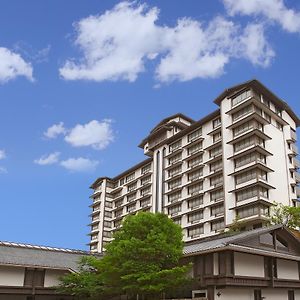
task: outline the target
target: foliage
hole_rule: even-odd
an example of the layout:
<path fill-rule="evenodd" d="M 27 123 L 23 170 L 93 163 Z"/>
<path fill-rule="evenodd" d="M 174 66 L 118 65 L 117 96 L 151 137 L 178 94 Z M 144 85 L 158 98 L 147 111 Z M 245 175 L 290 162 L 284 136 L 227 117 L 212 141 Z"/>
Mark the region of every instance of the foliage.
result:
<path fill-rule="evenodd" d="M 297 230 L 300 226 L 300 207 L 285 206 L 281 204 L 276 204 L 272 209 L 271 215 L 269 219 L 270 224 L 274 225 L 278 224 L 282 224 L 288 227 L 288 228 Z"/>
<path fill-rule="evenodd" d="M 225 232 L 227 233 L 225 234 L 230 234 L 237 233 L 241 232 L 244 227 L 245 227 L 246 223 L 245 221 L 240 221 L 241 218 L 240 218 L 238 214 L 233 221 L 233 223 L 229 226 L 229 230 Z"/>
<path fill-rule="evenodd" d="M 146 295 L 156 297 L 161 294 L 179 286 L 187 284 L 189 281 L 187 274 L 192 265 L 180 265 L 179 261 L 182 257 L 183 248 L 182 235 L 182 229 L 164 214 L 156 213 L 157 214 L 142 212 L 135 215 L 129 216 L 124 220 L 122 228 L 114 234 L 114 240 L 106 246 L 106 252 L 102 259 L 97 259 L 93 257 L 85 258 L 82 262 L 79 274 L 72 274 L 64 277 L 61 286 L 61 290 L 76 295 L 84 297 L 88 296 L 103 299 L 118 294 L 125 294 L 129 296 L 138 295 L 142 297 Z"/>

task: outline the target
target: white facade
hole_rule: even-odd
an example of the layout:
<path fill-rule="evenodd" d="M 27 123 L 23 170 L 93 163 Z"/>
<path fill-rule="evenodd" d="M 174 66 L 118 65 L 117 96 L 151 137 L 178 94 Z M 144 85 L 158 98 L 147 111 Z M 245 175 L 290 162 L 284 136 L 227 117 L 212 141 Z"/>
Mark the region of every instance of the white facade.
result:
<path fill-rule="evenodd" d="M 297 205 L 300 192 L 297 187 L 300 177 L 296 171 L 300 166 L 296 156 L 298 152 L 296 145 L 296 129 L 300 122 L 298 118 L 286 104 L 257 81 L 252 81 L 229 89 L 214 101 L 221 107 L 205 118 L 195 121 L 183 115 L 178 114 L 165 119 L 156 126 L 140 145 L 148 159 L 114 178 L 98 178 L 93 185 L 90 242 L 91 251 L 102 252 L 104 244 L 111 240 L 112 233 L 121 226 L 121 221 L 126 215 L 140 211 L 164 212 L 183 228 L 185 243 L 217 234 L 233 223 L 237 218 L 247 222 L 248 228 L 260 226 L 267 217 L 274 202 L 279 202 L 288 205 Z"/>

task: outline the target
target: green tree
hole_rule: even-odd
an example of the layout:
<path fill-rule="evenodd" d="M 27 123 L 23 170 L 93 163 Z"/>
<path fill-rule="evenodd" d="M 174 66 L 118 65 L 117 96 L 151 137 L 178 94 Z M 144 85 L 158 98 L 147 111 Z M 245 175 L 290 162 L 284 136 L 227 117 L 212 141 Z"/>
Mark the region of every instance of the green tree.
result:
<path fill-rule="evenodd" d="M 273 206 L 269 220 L 270 224 L 274 225 L 278 224 L 282 224 L 288 227 L 288 228 L 296 230 L 300 228 L 300 207 L 298 207 L 286 206 L 281 204 L 277 204 Z"/>
<path fill-rule="evenodd" d="M 102 259 L 97 259 L 93 257 L 87 258 L 82 262 L 79 274 L 72 274 L 64 277 L 62 281 L 61 290 L 75 295 L 100 299 L 117 294 L 125 294 L 132 297 L 139 295 L 140 300 L 145 296 L 152 297 L 155 299 L 172 289 L 188 284 L 190 280 L 187 275 L 192 265 L 181 265 L 179 261 L 182 257 L 183 250 L 182 231 L 181 227 L 175 223 L 165 215 L 160 213 L 155 214 L 151 213 L 142 212 L 135 215 L 129 216 L 124 220 L 122 228 L 114 234 L 114 240 L 106 246 L 106 252 Z"/>

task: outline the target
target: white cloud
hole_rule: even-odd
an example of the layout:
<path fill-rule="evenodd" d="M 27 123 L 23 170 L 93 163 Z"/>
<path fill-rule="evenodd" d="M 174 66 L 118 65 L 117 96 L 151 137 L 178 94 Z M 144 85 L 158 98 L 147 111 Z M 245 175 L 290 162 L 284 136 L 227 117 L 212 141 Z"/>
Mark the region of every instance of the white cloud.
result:
<path fill-rule="evenodd" d="M 31 64 L 27 62 L 18 54 L 13 52 L 6 48 L 2 47 L 0 47 L 0 83 L 5 83 L 10 80 L 14 79 L 19 76 L 23 76 L 27 78 L 28 80 L 32 81 L 34 80 L 33 75 L 33 70 Z"/>
<path fill-rule="evenodd" d="M 99 162 L 94 160 L 92 160 L 85 158 L 80 157 L 78 158 L 70 158 L 66 160 L 60 162 L 60 165 L 70 171 L 75 172 L 87 172 L 95 170 L 95 169 Z"/>
<path fill-rule="evenodd" d="M 254 64 L 259 65 L 265 67 L 270 65 L 272 59 L 275 55 L 275 53 L 267 41 L 264 35 L 264 28 L 262 24 L 251 24 L 246 27 L 244 35 L 241 37 L 242 47 L 242 51 L 245 56 Z"/>
<path fill-rule="evenodd" d="M 61 76 L 67 80 L 91 80 L 100 82 L 106 80 L 126 80 L 132 82 L 136 80 L 139 74 L 145 71 L 147 61 L 154 60 L 157 64 L 155 74 L 157 80 L 161 82 L 169 82 L 174 80 L 185 81 L 197 78 L 219 77 L 232 58 L 241 58 L 249 60 L 252 64 L 265 65 L 270 61 L 270 51 L 262 31 L 249 27 L 244 30 L 234 23 L 218 16 L 207 24 L 187 18 L 179 19 L 175 27 L 162 26 L 155 24 L 159 17 L 159 11 L 156 7 L 150 8 L 143 4 L 135 2 L 121 2 L 112 9 L 101 15 L 91 16 L 81 20 L 75 25 L 77 37 L 74 44 L 79 47 L 83 55 L 82 59 L 78 61 L 68 59 L 60 71 Z M 245 48 L 244 42 L 246 37 L 253 37 L 256 33 L 260 39 L 260 46 L 255 49 L 250 49 L 245 53 L 240 50 Z M 120 27 L 115 24 L 122 24 Z"/>
<path fill-rule="evenodd" d="M 5 168 L 0 166 L 0 174 L 4 174 L 8 173 L 7 169 Z"/>
<path fill-rule="evenodd" d="M 48 128 L 46 132 L 44 132 L 44 136 L 50 139 L 54 139 L 55 138 L 59 135 L 62 134 L 64 135 L 66 133 L 66 129 L 64 128 L 64 124 L 65 123 L 61 122 L 60 123 L 52 125 L 52 126 Z"/>
<path fill-rule="evenodd" d="M 95 149 L 100 150 L 105 148 L 113 141 L 114 137 L 113 131 L 111 127 L 111 120 L 105 119 L 100 122 L 96 120 L 90 121 L 89 123 L 81 125 L 82 124 L 77 124 L 74 128 L 70 129 L 69 133 L 65 136 L 65 141 L 75 147 L 87 146 L 91 146 Z"/>
<path fill-rule="evenodd" d="M 39 165 L 49 165 L 58 163 L 60 154 L 59 152 L 55 152 L 48 155 L 43 155 L 41 158 L 34 160 L 34 164 L 35 163 Z"/>
<path fill-rule="evenodd" d="M 289 32 L 300 32 L 300 12 L 292 9 L 287 8 L 283 0 L 223 0 L 225 6 L 228 12 L 232 15 L 238 14 L 247 15 L 261 16 L 275 22 L 279 23 L 283 29 Z"/>
<path fill-rule="evenodd" d="M 6 158 L 6 154 L 5 150 L 1 149 L 0 150 L 0 160 L 1 160 Z"/>

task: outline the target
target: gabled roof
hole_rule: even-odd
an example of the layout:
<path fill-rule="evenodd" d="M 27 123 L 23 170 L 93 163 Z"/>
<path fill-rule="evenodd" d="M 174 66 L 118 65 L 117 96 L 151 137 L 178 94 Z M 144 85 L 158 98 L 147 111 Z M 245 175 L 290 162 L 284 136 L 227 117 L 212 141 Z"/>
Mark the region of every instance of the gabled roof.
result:
<path fill-rule="evenodd" d="M 220 105 L 221 101 L 226 97 L 230 97 L 234 95 L 234 94 L 247 88 L 252 88 L 258 91 L 260 91 L 267 96 L 281 109 L 287 111 L 287 112 L 295 122 L 297 127 L 300 126 L 300 119 L 284 100 L 281 99 L 277 96 L 269 89 L 265 86 L 258 80 L 257 79 L 254 79 L 247 81 L 237 85 L 231 87 L 224 90 L 214 101 L 217 105 Z"/>
<path fill-rule="evenodd" d="M 61 248 L 57 248 L 44 246 L 38 246 L 27 244 L 16 243 L 8 242 L 0 242 L 0 265 L 22 266 L 27 267 L 36 267 L 50 269 L 69 270 L 67 271 L 76 272 L 78 269 L 78 263 L 83 256 L 91 255 L 91 253 L 86 251 Z"/>
<path fill-rule="evenodd" d="M 281 229 L 288 233 L 295 241 L 300 246 L 300 240 L 295 237 L 287 228 L 280 224 L 281 225 L 275 225 L 273 226 L 260 228 L 252 230 L 246 231 L 240 233 L 227 236 L 219 237 L 220 238 L 215 237 L 210 239 L 206 241 L 200 241 L 194 244 L 186 245 L 183 252 L 185 256 L 204 253 L 209 252 L 217 251 L 223 249 L 236 249 L 243 252 L 258 252 L 256 253 L 264 252 L 268 251 L 260 251 L 260 249 L 256 247 L 254 248 L 248 247 L 243 244 L 244 243 L 240 244 L 241 241 L 249 240 L 250 238 L 258 236 L 262 234 L 272 232 Z M 276 255 L 281 256 L 290 256 L 291 259 L 292 255 L 276 253 Z M 295 259 L 300 260 L 300 257 L 293 257 Z M 273 252 L 271 253 L 275 255 L 275 253 Z"/>

